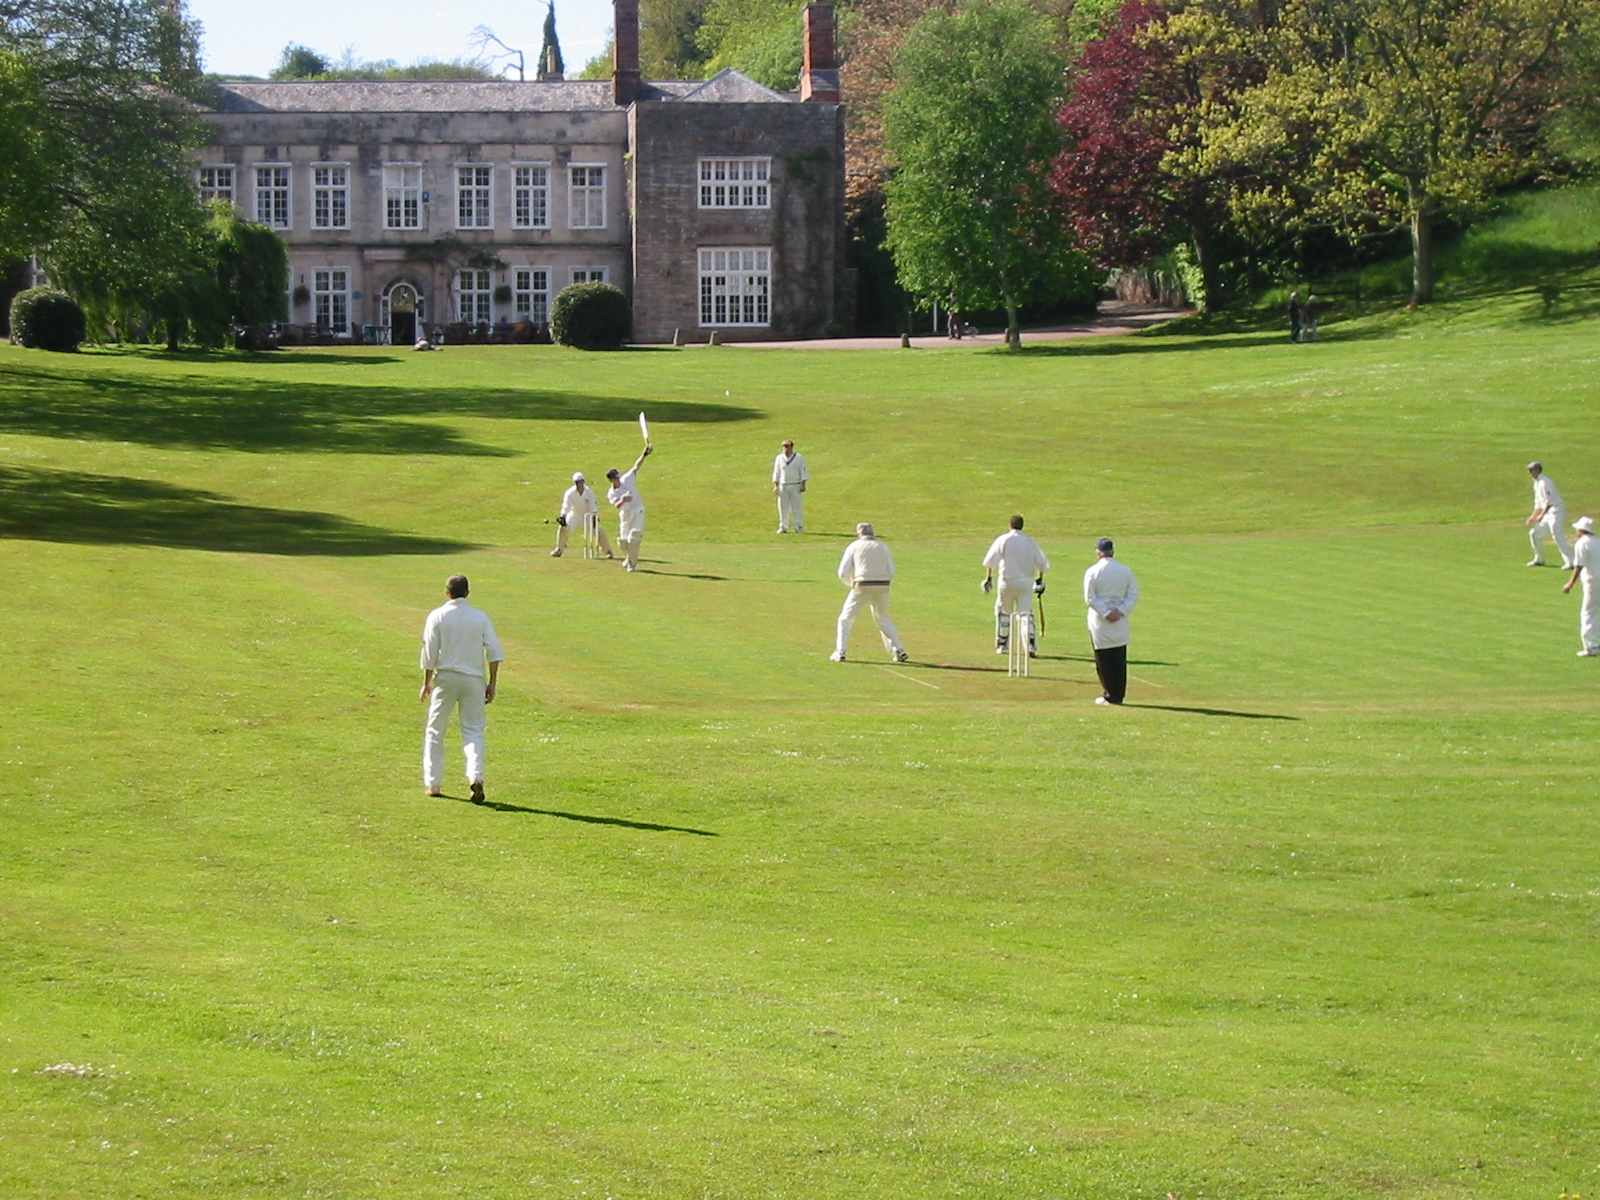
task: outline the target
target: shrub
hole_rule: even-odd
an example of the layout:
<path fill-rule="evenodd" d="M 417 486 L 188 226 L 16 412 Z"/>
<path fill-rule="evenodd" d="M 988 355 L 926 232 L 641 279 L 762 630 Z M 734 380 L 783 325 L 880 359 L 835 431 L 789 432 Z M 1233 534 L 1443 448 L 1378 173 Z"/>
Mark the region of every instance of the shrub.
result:
<path fill-rule="evenodd" d="M 627 297 L 617 287 L 599 282 L 572 284 L 558 294 L 553 305 L 550 324 L 553 340 L 559 344 L 589 350 L 621 348 L 631 333 L 631 309 Z"/>
<path fill-rule="evenodd" d="M 48 287 L 36 287 L 18 293 L 11 302 L 10 319 L 12 332 L 23 346 L 59 352 L 74 352 L 84 339 L 86 328 L 85 314 L 76 302 L 64 292 Z"/>

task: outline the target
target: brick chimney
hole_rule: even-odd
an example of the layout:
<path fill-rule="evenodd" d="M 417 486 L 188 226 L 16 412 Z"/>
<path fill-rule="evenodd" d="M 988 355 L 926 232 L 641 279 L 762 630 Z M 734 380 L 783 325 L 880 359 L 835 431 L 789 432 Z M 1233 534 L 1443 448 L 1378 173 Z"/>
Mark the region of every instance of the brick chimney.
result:
<path fill-rule="evenodd" d="M 639 0 L 614 0 L 614 56 L 613 89 L 615 103 L 621 106 L 629 105 L 638 98 L 641 80 L 639 62 Z"/>
<path fill-rule="evenodd" d="M 835 12 L 832 2 L 809 3 L 803 11 L 803 33 L 804 60 L 800 81 L 800 97 L 802 101 L 836 103 L 840 101 L 840 79 L 835 44 Z"/>

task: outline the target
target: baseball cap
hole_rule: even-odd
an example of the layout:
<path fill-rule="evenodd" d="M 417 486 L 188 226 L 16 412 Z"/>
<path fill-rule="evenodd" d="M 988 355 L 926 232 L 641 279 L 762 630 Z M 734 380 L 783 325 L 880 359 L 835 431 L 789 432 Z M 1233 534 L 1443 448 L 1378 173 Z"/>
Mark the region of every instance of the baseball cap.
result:
<path fill-rule="evenodd" d="M 1526 469 L 1531 471 L 1537 469 L 1542 471 L 1542 463 L 1536 460 L 1529 463 Z"/>
<path fill-rule="evenodd" d="M 1112 539 L 1103 537 L 1097 540 L 1096 545 L 1097 551 L 1108 554 L 1112 554 L 1114 550 Z"/>
<path fill-rule="evenodd" d="M 1573 523 L 1573 528 L 1588 533 L 1593 533 L 1595 527 L 1593 519 L 1587 516 L 1583 516 Z"/>
<path fill-rule="evenodd" d="M 586 481 L 585 475 L 581 472 L 575 472 L 572 476 L 572 482 Z"/>

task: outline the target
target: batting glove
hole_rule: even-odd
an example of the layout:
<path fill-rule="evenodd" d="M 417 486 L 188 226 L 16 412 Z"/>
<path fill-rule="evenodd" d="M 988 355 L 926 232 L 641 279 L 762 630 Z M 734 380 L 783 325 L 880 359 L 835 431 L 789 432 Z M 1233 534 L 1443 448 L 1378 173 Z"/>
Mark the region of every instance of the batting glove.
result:
<path fill-rule="evenodd" d="M 1045 593 L 1046 587 L 1045 581 L 1042 578 L 1035 581 L 1034 586 L 1034 595 L 1041 596 Z"/>
<path fill-rule="evenodd" d="M 986 577 L 980 586 L 983 593 L 988 594 L 992 591 L 992 580 Z"/>

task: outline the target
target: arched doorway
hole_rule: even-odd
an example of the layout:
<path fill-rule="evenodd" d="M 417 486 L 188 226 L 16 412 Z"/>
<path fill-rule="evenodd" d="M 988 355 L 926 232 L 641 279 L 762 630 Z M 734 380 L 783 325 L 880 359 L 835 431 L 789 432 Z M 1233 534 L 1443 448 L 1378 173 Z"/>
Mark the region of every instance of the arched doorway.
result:
<path fill-rule="evenodd" d="M 397 345 L 410 345 L 415 342 L 422 317 L 422 303 L 415 287 L 407 282 L 396 282 L 390 286 L 383 299 L 390 344 Z"/>

